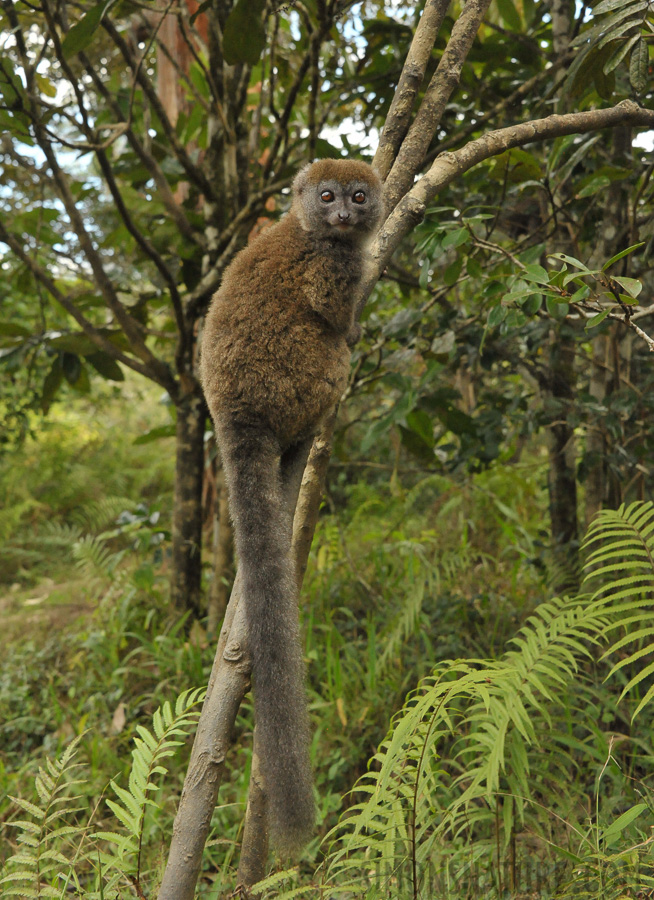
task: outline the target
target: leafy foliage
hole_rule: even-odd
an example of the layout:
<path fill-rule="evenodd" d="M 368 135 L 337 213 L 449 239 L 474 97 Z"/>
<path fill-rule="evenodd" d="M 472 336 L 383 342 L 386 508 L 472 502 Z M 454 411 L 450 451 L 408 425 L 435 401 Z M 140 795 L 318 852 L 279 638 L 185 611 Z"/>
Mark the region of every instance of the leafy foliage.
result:
<path fill-rule="evenodd" d="M 654 504 L 650 501 L 645 503 L 636 502 L 618 509 L 600 511 L 589 529 L 585 543 L 588 554 L 587 565 L 589 582 L 600 582 L 595 597 L 598 602 L 609 604 L 614 613 L 619 613 L 619 618 L 611 624 L 607 632 L 624 632 L 622 637 L 614 641 L 603 657 L 609 659 L 621 656 L 613 665 L 609 677 L 629 669 L 636 670 L 622 690 L 621 699 L 630 693 L 645 688 L 644 693 L 633 713 L 634 719 L 654 698 L 654 662 L 646 662 L 654 650 L 654 618 L 650 609 L 654 580 Z"/>
<path fill-rule="evenodd" d="M 315 883 L 362 897 L 434 895 L 436 874 L 443 873 L 462 889 L 481 864 L 487 870 L 485 897 L 502 895 L 501 850 L 513 852 L 513 871 L 529 863 L 516 857 L 515 834 L 530 833 L 538 837 L 542 854 L 548 847 L 573 864 L 557 875 L 561 888 L 556 896 L 613 897 L 654 887 L 651 875 L 652 839 L 646 837 L 654 806 L 643 784 L 641 798 L 612 819 L 600 813 L 601 782 L 609 768 L 616 767 L 613 740 L 609 743 L 595 779 L 596 810 L 590 829 L 584 822 L 585 813 L 556 791 L 562 780 L 575 792 L 569 773 L 571 760 L 561 752 L 575 749 L 582 763 L 593 747 L 575 736 L 581 729 L 594 730 L 593 720 L 578 722 L 570 732 L 564 711 L 591 709 L 592 687 L 585 674 L 598 646 L 618 628 L 627 633 L 603 654 L 609 661 L 627 645 L 638 642 L 638 650 L 614 664 L 607 678 L 654 652 L 651 588 L 654 575 L 654 505 L 638 503 L 601 513 L 589 531 L 586 547 L 596 547 L 586 560 L 587 584 L 601 582 L 594 593 L 542 603 L 513 640 L 513 646 L 498 660 L 465 660 L 445 662 L 410 695 L 354 792 L 365 798 L 352 807 L 328 837 L 332 844 L 321 877 Z M 627 682 L 623 698 L 652 673 L 649 665 Z M 635 708 L 634 716 L 648 704 L 654 692 L 650 688 Z M 300 890 L 276 893 L 276 897 L 310 896 Z"/>
<path fill-rule="evenodd" d="M 91 820 L 78 822 L 81 809 L 73 804 L 80 798 L 70 795 L 70 789 L 85 784 L 82 780 L 72 780 L 71 773 L 80 765 L 74 761 L 83 735 L 71 742 L 57 761 L 46 760 L 47 771 L 41 768 L 35 780 L 40 805 L 12 796 L 13 802 L 30 815 L 31 820 L 16 820 L 11 824 L 19 829 L 18 842 L 22 848 L 6 860 L 7 873 L 0 880 L 2 895 L 29 898 L 59 898 L 71 895 L 88 898 L 122 897 L 121 884 L 130 883 L 139 888 L 146 811 L 158 807 L 149 795 L 159 787 L 153 779 L 167 775 L 168 769 L 164 761 L 173 756 L 197 721 L 199 713 L 195 708 L 203 699 L 204 689 L 184 691 L 178 697 L 173 708 L 168 701 L 152 716 L 153 731 L 138 725 L 127 790 L 112 780 L 111 787 L 118 800 L 107 800 L 107 804 L 117 821 L 116 827 L 124 830 L 90 832 Z M 96 871 L 97 891 L 89 889 L 81 872 L 89 863 Z M 61 847 L 74 846 L 74 852 L 66 856 Z M 112 852 L 101 848 L 107 843 L 114 846 Z"/>
<path fill-rule="evenodd" d="M 111 787 L 118 800 L 107 800 L 107 804 L 125 830 L 123 834 L 113 831 L 97 831 L 92 837 L 114 844 L 114 853 L 102 853 L 100 859 L 105 866 L 116 868 L 124 875 L 128 875 L 138 883 L 141 877 L 143 832 L 147 808 L 158 806 L 148 795 L 158 787 L 153 779 L 158 775 L 165 776 L 168 770 L 162 761 L 172 757 L 197 722 L 200 713 L 194 708 L 204 699 L 205 689 L 197 689 L 184 692 L 177 698 L 174 709 L 168 701 L 154 713 L 152 722 L 153 732 L 141 725 L 136 726 L 139 737 L 134 740 L 135 748 L 132 752 L 132 762 L 127 789 L 121 787 L 112 780 Z"/>
<path fill-rule="evenodd" d="M 59 898 L 65 895 L 67 883 L 74 880 L 74 868 L 76 853 L 67 856 L 62 851 L 62 846 L 71 845 L 83 836 L 83 829 L 72 824 L 78 810 L 75 805 L 76 797 L 70 794 L 70 789 L 82 783 L 70 777 L 79 765 L 75 760 L 80 738 L 75 738 L 57 761 L 46 760 L 45 768 L 40 768 L 35 783 L 39 805 L 20 798 L 11 798 L 31 819 L 17 820 L 13 823 L 20 831 L 17 839 L 22 848 L 8 860 L 9 872 L 0 879 L 2 896 L 14 896 L 26 898 Z"/>

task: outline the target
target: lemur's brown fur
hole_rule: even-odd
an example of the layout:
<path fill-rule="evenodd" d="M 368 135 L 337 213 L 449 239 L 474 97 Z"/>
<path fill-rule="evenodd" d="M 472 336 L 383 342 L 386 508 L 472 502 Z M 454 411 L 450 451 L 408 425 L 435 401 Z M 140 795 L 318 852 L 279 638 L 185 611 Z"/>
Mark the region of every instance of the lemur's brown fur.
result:
<path fill-rule="evenodd" d="M 310 735 L 304 687 L 304 672 L 297 611 L 297 589 L 290 552 L 293 514 L 297 489 L 312 438 L 340 398 L 346 383 L 350 356 L 347 338 L 353 334 L 355 293 L 363 274 L 366 244 L 375 233 L 382 211 L 381 183 L 374 172 L 365 162 L 322 160 L 302 169 L 294 181 L 291 211 L 247 246 L 228 268 L 206 318 L 201 357 L 202 380 L 226 471 L 253 666 L 255 720 L 268 804 L 268 818 L 273 845 L 282 853 L 294 852 L 309 838 L 315 815 L 309 754 Z"/>

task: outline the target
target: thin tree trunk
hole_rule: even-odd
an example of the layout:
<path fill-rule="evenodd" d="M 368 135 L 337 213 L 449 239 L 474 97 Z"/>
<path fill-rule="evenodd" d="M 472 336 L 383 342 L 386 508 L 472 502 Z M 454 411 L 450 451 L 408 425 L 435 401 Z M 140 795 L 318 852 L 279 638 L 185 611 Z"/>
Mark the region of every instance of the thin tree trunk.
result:
<path fill-rule="evenodd" d="M 227 576 L 230 572 L 233 559 L 233 534 L 229 511 L 227 488 L 223 469 L 220 468 L 216 482 L 216 496 L 214 522 L 213 578 L 211 584 L 208 602 L 208 610 L 207 632 L 209 636 L 215 634 L 219 624 L 225 614 L 230 592 Z"/>
<path fill-rule="evenodd" d="M 253 753 L 243 837 L 236 884 L 247 891 L 253 885 L 265 877 L 268 854 L 267 801 L 264 785 L 260 770 L 257 732 L 255 727 L 253 743 Z"/>
<path fill-rule="evenodd" d="M 586 451 L 590 459 L 590 465 L 585 484 L 585 517 L 587 527 L 596 513 L 606 505 L 615 508 L 619 503 L 620 487 L 610 475 L 606 459 L 608 448 L 607 434 L 599 415 L 589 429 L 586 445 Z M 620 386 L 620 335 L 623 327 L 614 322 L 609 333 L 595 336 L 592 343 L 592 363 L 589 392 L 599 405 Z M 590 260 L 591 265 L 598 268 L 626 241 L 628 197 L 623 181 L 612 181 L 608 188 L 599 239 L 596 243 L 596 249 Z M 625 164 L 630 158 L 632 142 L 632 129 L 626 126 L 612 129 L 611 161 L 617 166 Z M 629 265 L 626 259 L 621 265 Z"/>
<path fill-rule="evenodd" d="M 177 406 L 176 441 L 176 462 L 172 532 L 172 558 L 171 599 L 176 608 L 183 611 L 192 610 L 197 616 L 201 611 L 201 558 L 202 536 L 202 491 L 204 468 L 204 429 L 206 417 L 206 406 L 202 395 L 199 389 L 186 394 Z"/>
<path fill-rule="evenodd" d="M 596 514 L 604 505 L 606 485 L 606 438 L 601 415 L 595 415 L 590 425 L 586 440 L 586 452 L 589 462 L 587 474 L 584 484 L 585 490 L 585 519 L 587 528 Z M 608 392 L 607 381 L 609 377 L 610 341 L 608 334 L 600 334 L 592 340 L 591 374 L 589 384 L 589 393 L 598 404 L 602 404 Z"/>
<path fill-rule="evenodd" d="M 562 329 L 555 329 L 550 338 L 550 399 L 552 418 L 548 431 L 549 472 L 548 479 L 552 548 L 554 560 L 554 588 L 558 591 L 575 591 L 578 585 L 578 554 L 579 540 L 577 516 L 576 450 L 574 430 L 568 421 L 575 392 L 575 377 L 574 364 L 575 342 L 561 333 Z"/>
<path fill-rule="evenodd" d="M 204 847 L 210 828 L 234 723 L 242 700 L 248 688 L 251 665 L 247 650 L 247 626 L 237 577 L 221 632 L 206 696 L 192 749 L 187 773 L 174 825 L 168 860 L 157 900 L 192 900 L 200 871 Z"/>
<path fill-rule="evenodd" d="M 576 388 L 576 379 L 574 366 L 575 342 L 565 324 L 561 324 L 550 331 L 549 399 L 553 415 L 548 427 L 547 438 L 549 461 L 548 481 L 550 520 L 554 576 L 553 587 L 558 592 L 574 592 L 578 587 L 578 551 L 579 543 L 577 511 L 576 447 L 574 429 L 568 421 Z M 550 0 L 549 7 L 553 25 L 553 48 L 558 57 L 568 52 L 575 8 L 569 0 Z M 570 250 L 565 244 L 558 249 Z"/>

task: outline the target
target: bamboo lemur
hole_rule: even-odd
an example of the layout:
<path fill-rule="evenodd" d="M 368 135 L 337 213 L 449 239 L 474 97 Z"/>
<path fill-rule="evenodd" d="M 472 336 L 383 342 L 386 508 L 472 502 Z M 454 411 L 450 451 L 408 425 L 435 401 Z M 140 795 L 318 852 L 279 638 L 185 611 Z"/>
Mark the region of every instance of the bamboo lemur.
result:
<path fill-rule="evenodd" d="M 347 380 L 350 355 L 347 339 L 357 333 L 354 321 L 355 294 L 363 274 L 367 244 L 374 234 L 382 214 L 382 190 L 379 178 L 368 164 L 354 161 L 320 160 L 303 168 L 294 180 L 291 211 L 239 253 L 228 269 L 206 317 L 201 360 L 202 381 L 226 472 L 252 660 L 257 738 L 268 803 L 268 822 L 273 846 L 283 854 L 296 852 L 311 834 L 315 815 L 309 754 L 310 737 L 297 609 L 297 583 L 290 552 L 294 510 L 300 481 L 312 439 L 341 396 Z"/>

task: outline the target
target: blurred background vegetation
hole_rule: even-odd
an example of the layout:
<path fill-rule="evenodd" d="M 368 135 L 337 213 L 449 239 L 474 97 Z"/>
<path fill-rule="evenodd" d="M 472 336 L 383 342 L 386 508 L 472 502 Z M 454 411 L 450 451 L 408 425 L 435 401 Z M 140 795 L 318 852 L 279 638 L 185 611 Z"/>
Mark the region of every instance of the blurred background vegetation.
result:
<path fill-rule="evenodd" d="M 0 675 L 0 862 L 17 848 L 12 823 L 24 815 L 12 797 L 33 798 L 37 769 L 76 736 L 85 773 L 78 804 L 97 830 L 115 828 L 105 799 L 110 779 L 125 782 L 136 724 L 148 724 L 161 703 L 208 681 L 217 634 L 206 600 L 234 577 L 229 552 L 214 575 L 218 545 L 229 547 L 220 501 L 220 470 L 204 410 L 198 407 L 192 441 L 179 424 L 198 396 L 193 353 L 199 320 L 224 266 L 252 231 L 284 211 L 290 177 L 308 156 L 372 155 L 422 4 L 344 3 L 326 24 L 323 3 L 269 4 L 257 53 L 227 37 L 230 76 L 219 88 L 228 119 L 212 134 L 213 96 L 199 44 L 175 62 L 175 106 L 160 82 L 160 109 L 139 79 L 155 80 L 171 53 L 162 29 L 131 3 L 117 4 L 104 30 L 68 8 L 80 32 L 60 28 L 61 4 L 42 3 L 56 25 L 41 25 L 31 5 L 0 2 L 2 122 L 0 209 L 0 605 L 3 641 Z M 299 869 L 309 882 L 326 849 L 319 842 L 363 792 L 348 794 L 367 770 L 384 771 L 375 756 L 410 692 L 435 671 L 458 677 L 444 660 L 504 660 L 521 628 L 550 599 L 583 591 L 581 538 L 598 511 L 652 498 L 653 399 L 650 348 L 625 320 L 651 331 L 654 245 L 652 136 L 623 128 L 510 151 L 479 165 L 447 189 L 393 259 L 365 309 L 363 340 L 355 349 L 302 600 L 321 826 Z M 469 812 L 471 832 L 452 846 L 469 864 L 465 881 L 438 887 L 448 897 L 652 896 L 607 872 L 612 864 L 651 873 L 652 713 L 631 717 L 651 686 L 653 567 L 635 589 L 643 609 L 612 636 L 643 630 L 608 663 L 592 637 L 551 703 L 554 718 L 532 737 L 528 766 L 532 820 L 500 799 L 516 785 L 504 783 Z M 429 152 L 431 158 L 491 129 L 569 109 L 590 109 L 632 96 L 652 107 L 652 13 L 647 2 L 569 7 L 563 52 L 553 3 L 493 2 Z M 252 721 L 248 704 L 241 711 L 203 869 L 202 897 L 232 890 L 249 773 Z M 183 591 L 175 578 L 175 463 L 190 440 L 200 465 L 195 526 L 205 548 Z M 155 874 L 163 863 L 188 756 L 186 747 L 173 760 L 145 820 L 142 869 Z M 71 108 L 75 77 L 83 86 L 95 124 L 129 120 L 135 143 L 122 136 L 102 151 L 109 168 L 79 145 L 87 136 Z M 113 288 L 102 291 L 44 149 L 52 147 Z M 376 885 L 362 858 L 359 897 L 437 897 L 434 887 Z M 432 771 L 461 772 L 471 761 L 457 756 L 456 740 L 471 724 L 467 721 L 439 744 Z M 46 63 L 27 85 L 16 36 L 16 19 Z M 122 330 L 117 301 L 154 355 L 145 365 Z M 131 233 L 108 184 L 112 180 L 161 265 Z M 66 295 L 109 345 L 101 352 L 58 297 Z M 435 50 L 429 76 L 461 10 L 453 4 Z M 226 20 L 239 6 L 217 0 L 200 11 Z M 445 876 L 443 847 L 419 865 Z M 183 322 L 176 314 L 167 272 L 186 302 Z M 179 21 L 202 34 L 202 19 L 186 8 Z M 126 62 L 143 53 L 143 66 L 131 82 Z M 527 863 L 542 880 L 522 890 Z M 64 53 L 52 37 L 58 30 L 70 35 Z M 97 73 L 115 107 L 86 73 Z M 623 698 L 623 688 L 639 673 L 637 685 Z"/>

